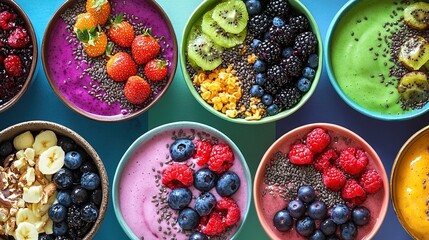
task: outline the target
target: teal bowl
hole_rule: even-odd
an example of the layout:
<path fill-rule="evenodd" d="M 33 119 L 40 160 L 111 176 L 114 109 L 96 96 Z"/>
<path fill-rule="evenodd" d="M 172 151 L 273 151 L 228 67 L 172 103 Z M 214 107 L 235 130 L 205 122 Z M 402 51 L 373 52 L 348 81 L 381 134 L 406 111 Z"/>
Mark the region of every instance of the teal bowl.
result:
<path fill-rule="evenodd" d="M 381 0 L 377 1 L 365 0 L 353 0 L 347 2 L 338 12 L 333 19 L 328 29 L 324 47 L 326 67 L 329 78 L 332 85 L 340 97 L 351 107 L 357 111 L 365 115 L 376 119 L 389 121 L 396 120 L 407 120 L 421 115 L 427 112 L 429 108 L 429 103 L 419 109 L 404 111 L 400 110 L 399 95 L 396 88 L 396 81 L 393 85 L 384 86 L 388 81 L 388 77 L 390 64 L 389 58 L 390 56 L 383 51 L 387 46 L 384 42 L 384 38 L 393 27 L 388 31 L 382 25 L 386 22 L 393 21 L 390 15 L 398 18 L 402 12 L 396 9 L 402 5 L 394 5 L 395 0 Z M 361 84 L 347 90 L 351 85 L 371 78 L 375 83 L 367 81 L 368 85 Z M 357 92 L 363 93 L 359 95 L 353 95 Z M 380 83 L 384 77 L 384 82 Z M 382 41 L 377 38 L 381 37 Z M 396 13 L 392 13 L 394 9 Z"/>
<path fill-rule="evenodd" d="M 168 147 L 174 141 L 171 137 L 186 137 L 194 136 L 196 140 L 201 138 L 215 140 L 227 144 L 231 147 L 235 157 L 234 163 L 230 170 L 236 172 L 241 178 L 241 186 L 237 192 L 231 196 L 239 205 L 241 212 L 240 222 L 232 230 L 227 239 L 236 239 L 242 229 L 249 212 L 252 194 L 252 182 L 250 172 L 244 157 L 237 146 L 225 135 L 212 127 L 197 122 L 174 122 L 157 127 L 140 136 L 127 150 L 120 161 L 114 177 L 112 195 L 115 214 L 122 228 L 130 239 L 162 239 L 167 221 L 172 219 L 169 225 L 171 232 L 176 234 L 176 239 L 189 239 L 182 234 L 175 232 L 181 228 L 175 225 L 177 218 L 177 211 L 171 210 L 165 202 L 157 202 L 162 196 L 167 197 L 170 190 L 160 183 L 161 173 L 167 166 L 166 162 L 170 159 Z M 192 168 L 201 168 L 194 164 L 195 159 L 191 158 L 185 163 Z M 189 189 L 193 192 L 194 198 L 198 192 L 192 185 Z M 219 201 L 219 197 L 214 188 L 211 191 Z M 163 214 L 164 206 L 168 214 Z M 193 200 L 189 206 L 193 208 Z M 162 217 L 171 214 L 168 218 Z"/>
<path fill-rule="evenodd" d="M 307 8 L 298 0 L 289 0 L 290 5 L 299 12 L 303 13 L 308 18 L 312 30 L 317 37 L 318 43 L 318 52 L 319 60 L 318 67 L 311 88 L 293 108 L 280 112 L 276 115 L 264 117 L 258 120 L 246 120 L 243 118 L 230 118 L 225 114 L 216 110 L 201 97 L 194 86 L 190 75 L 187 69 L 187 55 L 186 51 L 187 47 L 187 38 L 192 28 L 197 21 L 201 19 L 204 14 L 218 4 L 219 0 L 205 0 L 197 7 L 188 20 L 185 26 L 182 36 L 182 40 L 179 52 L 180 65 L 184 79 L 191 93 L 197 101 L 199 103 L 207 110 L 213 114 L 227 121 L 242 124 L 260 124 L 272 122 L 279 120 L 288 116 L 299 110 L 310 98 L 314 92 L 319 82 L 322 71 L 322 55 L 323 49 L 322 40 L 317 23 Z"/>

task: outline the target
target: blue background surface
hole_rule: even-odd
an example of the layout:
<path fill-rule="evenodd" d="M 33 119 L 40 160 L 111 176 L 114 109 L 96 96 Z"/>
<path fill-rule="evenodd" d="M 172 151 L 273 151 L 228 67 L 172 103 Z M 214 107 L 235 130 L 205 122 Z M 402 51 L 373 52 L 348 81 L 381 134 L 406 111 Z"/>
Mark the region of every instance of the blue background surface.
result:
<path fill-rule="evenodd" d="M 252 176 L 254 175 L 260 159 L 268 147 L 272 144 L 275 139 L 295 127 L 314 122 L 326 122 L 338 124 L 348 128 L 363 137 L 377 151 L 383 162 L 389 176 L 394 159 L 402 144 L 415 132 L 427 125 L 429 118 L 428 114 L 414 119 L 398 122 L 388 122 L 369 118 L 355 111 L 345 104 L 336 93 L 331 85 L 324 69 L 319 85 L 313 97 L 295 114 L 283 120 L 261 126 L 243 126 L 224 121 L 209 113 L 196 102 L 189 93 L 183 80 L 181 71 L 178 67 L 173 83 L 162 100 L 153 107 L 149 112 L 128 121 L 116 123 L 103 123 L 87 119 L 77 114 L 68 108 L 57 98 L 47 82 L 41 63 L 39 53 L 39 61 L 33 82 L 21 101 L 0 115 L 0 130 L 16 123 L 31 120 L 47 120 L 59 123 L 76 131 L 90 142 L 102 158 L 109 176 L 110 183 L 112 183 L 116 167 L 123 154 L 131 143 L 147 130 L 167 122 L 187 120 L 202 122 L 219 129 L 235 141 L 242 151 L 247 160 Z M 36 31 L 39 49 L 46 26 L 51 17 L 64 1 L 58 0 L 17 0 L 30 18 Z M 180 45 L 183 29 L 189 16 L 201 1 L 197 0 L 157 0 L 171 18 Z M 330 23 L 336 13 L 346 1 L 342 0 L 301 0 L 311 12 L 319 25 L 323 40 Z M 400 225 L 390 203 L 385 221 L 375 239 L 411 239 Z M 95 238 L 100 240 L 127 239 L 116 219 L 111 202 L 105 219 Z M 253 204 L 246 224 L 238 239 L 269 239 L 258 222 Z"/>

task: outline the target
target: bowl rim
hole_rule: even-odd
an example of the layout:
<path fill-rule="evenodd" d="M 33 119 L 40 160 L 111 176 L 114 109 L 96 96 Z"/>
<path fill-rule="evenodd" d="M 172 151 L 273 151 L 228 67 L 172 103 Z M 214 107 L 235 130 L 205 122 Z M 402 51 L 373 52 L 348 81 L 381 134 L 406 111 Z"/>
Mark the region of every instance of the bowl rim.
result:
<path fill-rule="evenodd" d="M 48 121 L 40 120 L 32 120 L 34 121 L 21 122 L 8 127 L 0 131 L 0 142 L 3 140 L 12 138 L 23 132 L 28 130 L 33 132 L 37 131 L 46 130 L 50 130 L 54 131 L 57 135 L 61 135 L 69 137 L 75 141 L 79 146 L 83 148 L 88 155 L 92 158 L 92 160 L 97 168 L 101 179 L 101 187 L 103 196 L 102 201 L 99 207 L 99 215 L 96 221 L 90 230 L 83 239 L 86 240 L 90 240 L 94 237 L 101 225 L 104 219 L 107 212 L 109 197 L 109 182 L 107 173 L 103 162 L 93 147 L 80 135 L 76 132 L 69 128 L 63 125 L 56 123 Z"/>
<path fill-rule="evenodd" d="M 396 205 L 396 200 L 397 198 L 395 194 L 396 177 L 398 173 L 398 169 L 401 164 L 404 155 L 405 155 L 409 148 L 423 137 L 429 133 L 429 125 L 422 128 L 410 136 L 407 140 L 401 147 L 396 156 L 393 163 L 390 178 L 390 197 L 392 204 L 393 209 L 401 225 L 406 232 L 414 239 L 418 239 L 412 231 L 408 228 L 405 220 L 401 216 L 401 211 Z"/>
<path fill-rule="evenodd" d="M 389 202 L 389 186 L 388 177 L 383 163 L 376 152 L 372 147 L 372 146 L 356 133 L 342 126 L 336 124 L 319 122 L 320 123 L 311 123 L 297 127 L 285 133 L 276 140 L 268 149 L 264 154 L 259 164 L 255 174 L 253 190 L 253 198 L 257 215 L 260 223 L 265 231 L 271 239 L 276 239 L 280 240 L 271 230 L 266 220 L 261 207 L 260 194 L 261 196 L 260 185 L 263 181 L 265 168 L 269 161 L 273 153 L 273 151 L 280 148 L 284 141 L 287 141 L 290 136 L 296 137 L 297 136 L 302 136 L 302 132 L 307 132 L 314 128 L 319 127 L 327 129 L 345 135 L 350 136 L 357 144 L 366 148 L 366 152 L 372 157 L 379 169 L 378 171 L 383 179 L 384 196 L 383 201 L 378 219 L 373 228 L 364 239 L 372 239 L 378 231 L 383 223 L 387 213 Z"/>
<path fill-rule="evenodd" d="M 148 111 L 152 106 L 158 102 L 167 91 L 173 80 L 176 73 L 178 62 L 178 49 L 177 38 L 172 23 L 164 10 L 156 1 L 150 0 L 143 0 L 148 4 L 163 18 L 168 28 L 168 31 L 171 36 L 173 51 L 173 60 L 171 63 L 171 72 L 167 79 L 166 84 L 161 91 L 157 94 L 155 98 L 143 108 L 135 112 L 124 115 L 120 114 L 108 116 L 109 115 L 101 115 L 88 112 L 78 107 L 72 102 L 66 99 L 65 97 L 58 88 L 54 81 L 49 67 L 48 66 L 48 49 L 53 29 L 55 25 L 60 18 L 62 13 L 74 4 L 75 4 L 80 0 L 68 0 L 63 3 L 56 11 L 49 21 L 45 30 L 42 42 L 41 50 L 42 54 L 42 63 L 46 78 L 55 94 L 67 107 L 80 115 L 93 120 L 101 122 L 118 122 L 128 120 L 136 117 Z"/>
<path fill-rule="evenodd" d="M 173 122 L 158 126 L 150 130 L 143 134 L 134 141 L 126 151 L 119 162 L 116 169 L 113 181 L 112 192 L 112 200 L 115 214 L 117 219 L 123 230 L 129 238 L 134 239 L 138 238 L 126 223 L 120 209 L 119 196 L 119 188 L 123 171 L 128 162 L 137 148 L 151 139 L 155 135 L 161 132 L 169 131 L 175 129 L 185 128 L 194 129 L 198 131 L 204 130 L 212 135 L 215 135 L 230 146 L 238 156 L 234 157 L 239 159 L 243 167 L 243 170 L 246 176 L 248 197 L 246 204 L 246 209 L 240 225 L 237 230 L 231 238 L 235 240 L 243 228 L 251 206 L 252 192 L 252 177 L 246 161 L 243 155 L 238 147 L 230 138 L 220 131 L 208 125 L 196 122 L 188 121 L 179 121 L 177 122 Z"/>
<path fill-rule="evenodd" d="M 29 72 L 27 77 L 22 87 L 16 95 L 6 102 L 0 105 L 0 113 L 4 112 L 18 102 L 25 93 L 29 87 L 32 81 L 37 67 L 38 59 L 38 47 L 37 36 L 31 21 L 27 14 L 21 7 L 18 3 L 12 0 L 0 0 L 0 2 L 9 6 L 18 14 L 21 16 L 24 21 L 27 30 L 30 34 L 31 39 L 33 47 L 32 54 L 33 57 Z"/>
<path fill-rule="evenodd" d="M 331 84 L 337 93 L 344 102 L 352 108 L 358 112 L 364 115 L 375 119 L 387 121 L 395 121 L 406 120 L 414 118 L 424 114 L 429 110 L 429 104 L 426 104 L 423 108 L 414 110 L 408 111 L 402 114 L 384 114 L 364 108 L 349 97 L 342 91 L 338 83 L 334 74 L 333 65 L 331 61 L 332 56 L 330 55 L 333 36 L 335 34 L 337 25 L 341 22 L 342 18 L 358 4 L 366 0 L 350 0 L 343 5 L 340 10 L 336 13 L 331 22 L 326 33 L 325 39 L 324 50 L 324 58 L 326 65 L 326 70 Z"/>
<path fill-rule="evenodd" d="M 187 37 L 192 27 L 192 23 L 196 22 L 205 13 L 207 8 L 218 2 L 217 0 L 206 0 L 201 2 L 189 17 L 182 32 L 182 40 L 179 52 L 180 65 L 182 72 L 183 78 L 190 92 L 200 105 L 213 114 L 227 121 L 235 123 L 252 125 L 268 123 L 277 121 L 291 115 L 300 109 L 309 100 L 316 90 L 317 86 L 320 81 L 323 69 L 323 40 L 321 36 L 319 28 L 312 14 L 300 0 L 290 0 L 288 1 L 294 9 L 303 14 L 308 18 L 312 32 L 316 35 L 318 42 L 318 49 L 317 53 L 319 57 L 318 62 L 318 67 L 310 89 L 309 91 L 305 93 L 300 101 L 292 108 L 281 112 L 272 116 L 267 116 L 258 120 L 247 120 L 240 118 L 228 118 L 225 114 L 215 110 L 215 109 L 201 98 L 193 85 L 192 81 L 187 70 L 185 52 L 187 41 Z"/>

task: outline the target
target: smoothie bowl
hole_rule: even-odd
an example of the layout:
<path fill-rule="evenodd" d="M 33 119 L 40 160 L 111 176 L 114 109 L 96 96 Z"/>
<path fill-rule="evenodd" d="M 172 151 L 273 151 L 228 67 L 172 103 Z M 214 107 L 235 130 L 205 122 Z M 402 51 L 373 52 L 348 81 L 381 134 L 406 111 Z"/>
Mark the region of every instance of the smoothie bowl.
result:
<path fill-rule="evenodd" d="M 224 3 L 213 0 L 209 0 L 201 3 L 190 17 L 184 30 L 180 51 L 181 67 L 186 83 L 192 94 L 200 104 L 213 114 L 228 121 L 245 124 L 258 124 L 270 122 L 283 118 L 295 112 L 309 99 L 316 88 L 322 71 L 322 44 L 320 34 L 316 22 L 308 10 L 298 0 L 271 0 L 267 1 L 253 0 L 244 1 L 240 0 L 231 0 Z"/>
<path fill-rule="evenodd" d="M 66 127 L 55 123 L 44 121 L 31 121 L 17 124 L 0 131 L 0 172 L 2 181 L 0 185 L 0 239 L 29 239 L 33 240 L 48 239 L 93 239 L 105 216 L 109 195 L 109 187 L 108 178 L 103 163 L 91 145 L 79 135 Z"/>
<path fill-rule="evenodd" d="M 167 90 L 173 79 L 177 64 L 177 44 L 175 34 L 168 16 L 155 1 L 147 0 L 108 0 L 95 1 L 74 0 L 65 2 L 51 19 L 46 30 L 42 44 L 42 61 L 47 78 L 53 90 L 66 105 L 78 113 L 91 119 L 102 121 L 120 121 L 135 117 L 146 111 L 158 101 Z"/>
<path fill-rule="evenodd" d="M 428 163 L 428 153 L 429 127 L 425 127 L 413 135 L 403 146 L 399 151 L 395 160 L 392 170 L 390 183 L 392 203 L 400 222 L 406 231 L 415 239 L 428 239 L 428 228 L 429 224 L 428 217 L 428 190 L 426 186 L 429 174 Z"/>
<path fill-rule="evenodd" d="M 37 62 L 37 45 L 36 36 L 30 20 L 25 13 L 15 1 L 5 0 L 0 0 L 0 47 L 0 113 L 14 105 L 23 95 L 30 84 L 33 77 Z"/>
<path fill-rule="evenodd" d="M 176 122 L 154 128 L 137 139 L 126 152 L 122 158 L 115 173 L 113 188 L 113 200 L 115 212 L 119 222 L 126 234 L 132 239 L 236 239 L 246 219 L 249 210 L 251 197 L 251 178 L 248 167 L 243 156 L 238 148 L 228 137 L 212 127 L 194 122 Z"/>
<path fill-rule="evenodd" d="M 377 1 L 363 0 L 347 2 L 334 18 L 328 30 L 325 46 L 327 69 L 332 85 L 343 100 L 356 110 L 368 116 L 383 120 L 404 120 L 418 116 L 426 112 L 429 108 L 429 84 L 427 80 L 429 53 L 427 49 L 429 45 L 427 40 L 428 32 L 426 24 L 422 24 L 429 15 L 429 4 L 421 1 L 406 1 L 384 0 Z"/>
<path fill-rule="evenodd" d="M 264 229 L 271 239 L 346 239 L 372 239 L 380 227 L 387 212 L 389 195 L 388 179 L 382 163 L 378 156 L 368 143 L 351 131 L 336 125 L 324 123 L 314 123 L 297 128 L 283 135 L 267 150 L 257 170 L 254 185 L 254 195 L 255 205 L 258 217 Z"/>

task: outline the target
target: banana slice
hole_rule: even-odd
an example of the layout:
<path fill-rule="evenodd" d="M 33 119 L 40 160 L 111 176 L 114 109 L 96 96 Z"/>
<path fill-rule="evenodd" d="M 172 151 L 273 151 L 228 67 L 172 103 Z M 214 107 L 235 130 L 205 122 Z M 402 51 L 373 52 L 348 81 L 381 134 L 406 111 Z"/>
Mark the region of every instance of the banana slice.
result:
<path fill-rule="evenodd" d="M 56 135 L 53 131 L 49 130 L 44 130 L 46 131 L 42 131 L 37 135 L 36 136 L 34 142 L 32 146 L 36 153 L 36 155 L 39 155 L 47 149 L 53 146 L 56 146 L 57 144 L 57 139 Z"/>
<path fill-rule="evenodd" d="M 44 232 L 47 234 L 53 234 L 53 221 L 50 219 L 49 218 L 44 226 Z"/>
<path fill-rule="evenodd" d="M 13 144 L 15 149 L 20 150 L 32 147 L 32 146 L 34 142 L 34 137 L 30 131 L 27 131 L 17 136 L 13 139 Z"/>
<path fill-rule="evenodd" d="M 43 191 L 43 187 L 41 186 L 32 186 L 28 188 L 26 187 L 23 188 L 23 198 L 25 202 L 30 203 L 38 203 L 42 198 Z"/>
<path fill-rule="evenodd" d="M 35 169 L 32 167 L 28 167 L 26 172 L 24 176 L 24 177 L 27 182 L 27 186 L 29 186 L 33 184 L 35 180 Z"/>
<path fill-rule="evenodd" d="M 39 170 L 44 174 L 53 174 L 55 173 L 63 167 L 64 163 L 64 158 L 65 154 L 62 148 L 58 146 L 52 146 L 44 151 L 40 156 L 38 163 Z"/>
<path fill-rule="evenodd" d="M 35 164 L 35 150 L 32 148 L 26 148 L 24 152 L 24 156 L 27 160 L 29 165 L 32 166 L 36 165 Z"/>
<path fill-rule="evenodd" d="M 36 228 L 33 224 L 25 222 L 21 222 L 23 223 L 18 224 L 17 228 L 15 232 L 15 239 L 18 240 L 38 240 L 38 233 Z"/>
<path fill-rule="evenodd" d="M 28 208 L 22 208 L 18 210 L 16 217 L 16 223 L 19 224 L 25 222 L 33 224 L 37 222 L 37 218 L 36 217 L 33 213 L 33 211 Z"/>

